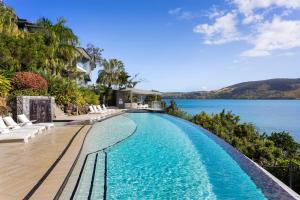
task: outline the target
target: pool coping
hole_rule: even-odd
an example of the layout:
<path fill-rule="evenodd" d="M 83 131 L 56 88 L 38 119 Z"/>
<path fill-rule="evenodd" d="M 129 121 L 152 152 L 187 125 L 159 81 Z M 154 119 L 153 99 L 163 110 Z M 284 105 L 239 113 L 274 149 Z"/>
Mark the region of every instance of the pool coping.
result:
<path fill-rule="evenodd" d="M 267 178 L 274 183 L 283 191 L 280 192 L 284 192 L 290 196 L 289 200 L 290 198 L 296 199 L 300 199 L 300 195 L 290 188 L 284 183 L 274 176 L 269 172 L 251 159 L 239 151 L 227 142 L 221 138 L 206 129 L 187 120 L 172 115 L 166 114 L 164 114 L 172 117 L 190 124 L 194 127 L 201 130 L 202 131 L 222 148 L 232 157 L 242 169 L 251 179 L 255 184 L 258 187 L 262 190 L 265 196 L 269 199 L 275 199 L 271 196 L 269 196 L 268 192 L 265 191 L 267 188 L 258 181 L 260 180 L 255 179 L 255 176 L 249 172 L 249 170 L 246 166 L 250 167 L 254 166 L 256 168 L 251 168 L 259 171 L 257 172 L 262 172 L 259 174 L 265 176 L 264 178 L 268 177 Z M 241 163 L 241 161 L 245 161 L 245 163 Z"/>

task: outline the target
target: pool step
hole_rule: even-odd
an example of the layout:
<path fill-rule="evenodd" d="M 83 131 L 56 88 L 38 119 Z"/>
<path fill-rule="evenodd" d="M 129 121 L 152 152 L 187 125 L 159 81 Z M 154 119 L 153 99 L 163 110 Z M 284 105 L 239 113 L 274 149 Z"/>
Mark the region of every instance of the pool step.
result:
<path fill-rule="evenodd" d="M 73 199 L 79 200 L 88 199 L 103 199 L 104 187 L 104 182 L 105 160 L 105 156 L 104 152 L 100 152 L 88 155 L 84 168 L 83 173 L 80 178 L 78 187 L 76 191 Z"/>
<path fill-rule="evenodd" d="M 94 200 L 98 200 L 103 198 L 104 194 L 104 190 L 105 174 L 105 156 L 104 152 L 98 153 L 98 155 L 97 164 L 95 170 L 96 173 L 94 174 L 93 187 L 91 187 L 90 189 L 90 199 Z M 91 189 L 92 188 L 92 191 Z"/>

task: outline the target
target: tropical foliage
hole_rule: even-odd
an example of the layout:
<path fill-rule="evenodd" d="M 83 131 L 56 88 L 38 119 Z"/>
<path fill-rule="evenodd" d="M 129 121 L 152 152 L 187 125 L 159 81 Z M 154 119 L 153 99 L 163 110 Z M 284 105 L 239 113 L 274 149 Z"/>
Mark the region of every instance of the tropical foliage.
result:
<path fill-rule="evenodd" d="M 236 148 L 244 154 L 262 165 L 267 164 L 273 164 L 277 159 L 282 157 L 282 149 L 275 147 L 274 143 L 270 140 L 266 138 L 262 138 L 256 129 L 254 125 L 247 123 L 240 123 L 240 117 L 234 115 L 230 112 L 225 112 L 225 110 L 218 114 L 209 115 L 203 112 L 194 116 L 192 119 L 192 122 L 214 133 L 225 140 Z"/>
<path fill-rule="evenodd" d="M 9 79 L 5 77 L 6 76 L 0 74 L 0 97 L 5 97 L 8 93 L 11 87 Z"/>
<path fill-rule="evenodd" d="M 270 140 L 274 142 L 275 146 L 276 146 L 282 149 L 285 158 L 289 158 L 292 159 L 296 157 L 297 156 L 297 152 L 299 148 L 299 144 L 295 142 L 292 136 L 287 132 L 282 132 L 276 133 L 278 132 L 273 132 L 270 136 L 266 137 Z"/>
<path fill-rule="evenodd" d="M 113 98 L 114 93 L 112 89 L 120 89 L 128 87 L 131 88 L 135 87 L 136 85 L 142 81 L 143 80 L 136 79 L 138 78 L 138 74 L 137 74 L 132 77 L 126 72 L 125 67 L 123 62 L 117 59 L 103 59 L 101 62 L 103 69 L 99 70 L 99 72 L 97 82 L 99 86 L 98 86 L 101 96 L 103 102 L 106 103 L 110 103 Z"/>
<path fill-rule="evenodd" d="M 76 47 L 79 43 L 77 36 L 73 32 L 70 28 L 66 26 L 66 20 L 60 17 L 55 24 L 48 19 L 44 18 L 37 20 L 37 27 L 34 32 L 26 32 L 18 29 L 18 24 L 17 26 L 18 19 L 13 10 L 0 4 L 0 68 L 13 72 L 20 71 L 31 71 L 35 69 L 40 69 L 56 74 L 67 76 L 73 72 L 76 73 L 76 59 L 79 55 L 78 51 L 76 51 Z"/>
<path fill-rule="evenodd" d="M 85 101 L 85 103 L 94 105 L 98 105 L 100 104 L 99 97 L 93 89 L 87 88 L 80 88 L 80 91 Z"/>
<path fill-rule="evenodd" d="M 20 31 L 18 29 L 17 24 L 16 26 L 17 17 L 14 11 L 13 10 L 2 5 L 0 5 L 0 14 L 1 12 L 0 19 L 0 33 L 13 35 L 16 36 L 20 35 Z"/>
<path fill-rule="evenodd" d="M 44 37 L 44 41 L 48 48 L 48 52 L 47 56 L 45 60 L 45 69 L 50 69 L 53 75 L 61 74 L 65 71 L 76 71 L 76 59 L 79 55 L 76 49 L 76 47 L 79 43 L 78 37 L 76 36 L 70 28 L 66 26 L 66 19 L 62 18 L 59 18 L 56 23 L 51 22 L 48 18 L 42 18 L 37 21 L 37 25 L 41 27 L 40 30 Z"/>
<path fill-rule="evenodd" d="M 76 48 L 79 44 L 79 40 L 72 30 L 67 26 L 65 18 L 60 18 L 55 22 L 43 17 L 37 20 L 34 29 L 29 31 L 24 31 L 18 28 L 18 18 L 13 9 L 0 4 L 0 68 L 5 76 L 1 80 L 0 86 L 2 96 L 7 95 L 10 89 L 9 84 L 9 78 L 13 77 L 12 80 L 12 87 L 10 93 L 12 96 L 23 95 L 49 95 L 54 96 L 58 104 L 73 104 L 77 105 L 90 104 L 99 104 L 99 95 L 102 95 L 104 101 L 112 98 L 112 88 L 116 88 L 133 87 L 142 80 L 137 80 L 137 74 L 132 77 L 125 71 L 124 63 L 117 59 L 103 59 L 102 55 L 103 49 L 99 48 L 92 44 L 87 45 L 86 51 L 91 57 L 93 62 L 104 68 L 99 71 L 98 84 L 97 89 L 82 89 L 76 84 L 75 80 L 86 80 L 85 73 L 78 71 L 76 65 L 78 60 L 83 56 Z M 45 81 L 38 78 L 30 72 L 35 72 L 42 75 L 48 81 L 48 91 L 46 87 L 40 88 L 39 84 L 47 85 Z"/>
<path fill-rule="evenodd" d="M 132 88 L 142 81 L 143 80 L 137 80 L 138 76 L 138 74 L 137 74 L 132 77 L 125 71 L 125 67 L 123 62 L 117 59 L 103 59 L 102 62 L 103 69 L 100 70 L 98 76 L 97 83 L 101 84 L 109 88 L 114 88 L 112 87 L 119 88 L 123 88 L 128 87 Z"/>
<path fill-rule="evenodd" d="M 67 79 L 60 76 L 50 76 L 48 80 L 49 84 L 49 86 L 48 91 L 49 95 L 54 96 L 57 103 L 61 105 L 69 104 L 81 105 L 85 104 L 85 101 L 82 94 L 81 95 L 80 90 L 78 86 L 75 81 L 72 81 Z"/>
<path fill-rule="evenodd" d="M 99 71 L 99 75 L 97 81 L 99 83 L 104 85 L 109 88 L 112 88 L 112 86 L 118 86 L 123 83 L 121 83 L 121 75 L 123 75 L 124 77 L 125 69 L 123 62 L 119 60 L 115 59 L 108 59 L 110 60 L 104 59 L 102 62 L 103 69 Z"/>
<path fill-rule="evenodd" d="M 190 121 L 191 119 L 192 121 L 192 116 L 178 108 L 178 107 L 175 101 L 171 100 L 173 101 L 171 101 L 169 106 L 165 108 L 166 113 L 168 113 L 168 114 L 176 116 Z"/>
<path fill-rule="evenodd" d="M 0 77 L 0 95 L 5 96 L 9 94 L 13 97 L 23 95 L 28 95 L 32 96 L 39 95 L 49 95 L 54 96 L 58 104 L 67 104 L 82 105 L 86 103 L 98 103 L 99 96 L 95 94 L 95 92 L 88 89 L 82 89 L 76 84 L 75 80 L 85 78 L 82 72 L 77 71 L 76 62 L 82 56 L 76 48 L 79 43 L 78 37 L 73 32 L 70 28 L 66 26 L 66 19 L 60 18 L 54 23 L 46 18 L 37 19 L 35 31 L 24 31 L 18 28 L 18 18 L 12 9 L 0 4 L 0 67 L 2 75 Z M 100 64 L 102 59 L 101 55 L 102 49 L 98 48 L 93 45 L 88 45 L 88 53 Z M 12 87 L 10 87 L 10 78 L 11 82 Z"/>
<path fill-rule="evenodd" d="M 97 47 L 94 45 L 90 43 L 87 46 L 86 50 L 89 55 L 93 58 L 95 63 L 99 65 L 101 65 L 103 60 L 102 56 L 102 52 L 105 50 L 98 48 L 100 47 Z"/>

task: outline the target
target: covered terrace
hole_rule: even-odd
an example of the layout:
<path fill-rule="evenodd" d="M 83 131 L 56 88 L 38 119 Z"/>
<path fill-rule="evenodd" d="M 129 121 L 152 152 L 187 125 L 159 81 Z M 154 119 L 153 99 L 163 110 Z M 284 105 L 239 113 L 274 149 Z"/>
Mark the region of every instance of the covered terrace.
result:
<path fill-rule="evenodd" d="M 161 102 L 161 98 L 162 94 L 158 91 L 152 90 L 145 90 L 133 88 L 126 88 L 118 91 L 117 96 L 117 105 L 119 108 L 134 109 L 143 109 L 156 110 L 160 110 L 162 109 Z"/>

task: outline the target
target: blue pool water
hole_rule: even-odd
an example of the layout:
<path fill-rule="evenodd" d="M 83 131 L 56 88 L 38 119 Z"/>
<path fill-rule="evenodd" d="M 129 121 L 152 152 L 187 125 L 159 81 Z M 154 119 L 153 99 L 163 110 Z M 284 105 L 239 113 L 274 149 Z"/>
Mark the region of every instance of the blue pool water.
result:
<path fill-rule="evenodd" d="M 243 171 L 238 163 L 219 145 L 200 129 L 186 122 L 168 115 L 143 113 L 136 114 L 133 113 L 124 115 L 128 118 L 134 121 L 137 127 L 133 135 L 124 141 L 110 148 L 107 152 L 107 199 L 207 199 L 211 200 L 218 199 L 226 200 L 237 199 L 257 199 L 255 200 L 265 199 L 263 192 L 258 188 L 247 174 Z M 115 118 L 115 124 L 122 123 Z M 101 177 L 102 172 L 96 172 Z"/>
<path fill-rule="evenodd" d="M 197 114 L 203 111 L 209 113 L 218 113 L 225 109 L 231 111 L 235 114 L 240 115 L 243 122 L 249 122 L 253 123 L 263 132 L 270 133 L 274 131 L 286 131 L 290 132 L 293 137 L 300 143 L 300 100 L 180 100 L 176 100 L 177 105 L 185 111 L 193 115 Z M 165 101 L 169 103 L 170 99 Z"/>

